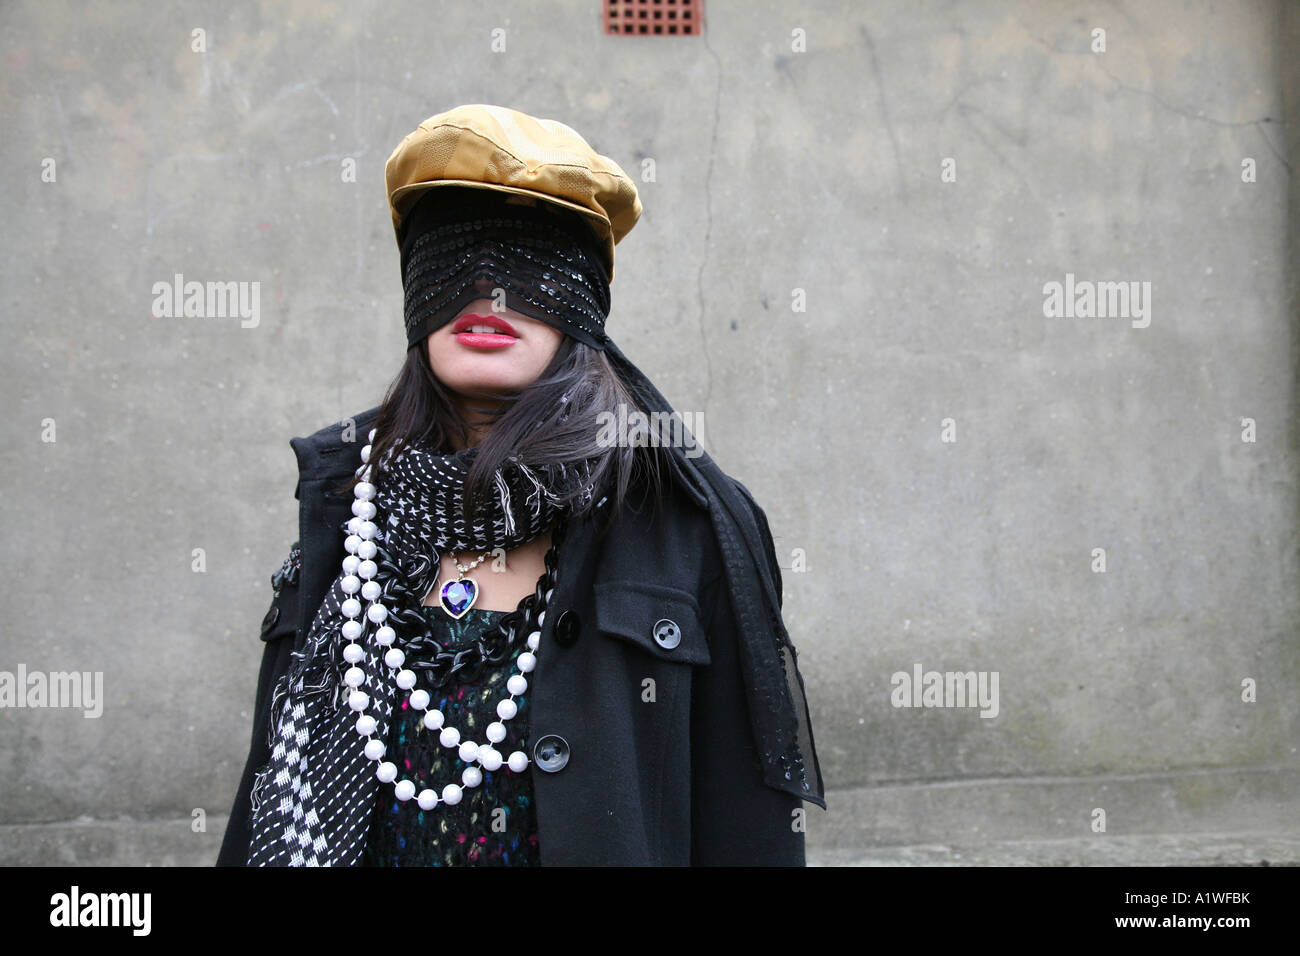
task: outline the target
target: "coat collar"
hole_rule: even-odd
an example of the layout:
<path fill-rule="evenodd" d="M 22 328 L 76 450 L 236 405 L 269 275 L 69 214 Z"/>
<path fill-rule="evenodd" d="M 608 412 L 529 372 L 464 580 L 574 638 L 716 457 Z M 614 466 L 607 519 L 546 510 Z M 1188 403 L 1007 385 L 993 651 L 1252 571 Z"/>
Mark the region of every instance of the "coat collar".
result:
<path fill-rule="evenodd" d="M 351 417 L 324 427 L 309 436 L 291 438 L 290 443 L 297 456 L 300 482 L 321 479 L 342 479 L 354 473 L 357 467 L 357 456 L 343 453 L 348 449 L 359 449 L 378 416 L 379 405 Z"/>

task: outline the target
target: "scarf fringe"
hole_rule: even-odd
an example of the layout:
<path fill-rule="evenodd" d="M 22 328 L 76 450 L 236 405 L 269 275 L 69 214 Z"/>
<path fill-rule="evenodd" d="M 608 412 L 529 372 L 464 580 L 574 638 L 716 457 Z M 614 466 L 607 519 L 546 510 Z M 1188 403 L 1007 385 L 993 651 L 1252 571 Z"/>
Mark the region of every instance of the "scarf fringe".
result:
<path fill-rule="evenodd" d="M 503 533 L 508 537 L 515 535 L 515 524 L 511 506 L 510 491 L 500 471 L 498 471 L 494 477 L 499 503 L 502 511 Z"/>

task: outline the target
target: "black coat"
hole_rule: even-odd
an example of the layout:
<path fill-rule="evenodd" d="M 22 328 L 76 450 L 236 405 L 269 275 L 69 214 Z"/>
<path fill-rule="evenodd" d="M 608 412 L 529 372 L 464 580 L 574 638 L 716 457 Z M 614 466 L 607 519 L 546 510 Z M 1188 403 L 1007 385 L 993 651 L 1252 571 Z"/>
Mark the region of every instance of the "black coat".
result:
<path fill-rule="evenodd" d="M 803 801 L 763 783 L 741 680 L 736 619 L 705 497 L 684 481 L 673 481 L 661 509 L 626 510 L 618 524 L 597 543 L 594 520 L 571 521 L 560 551 L 560 574 L 545 621 L 536 667 L 530 682 L 530 752 L 541 864 L 547 865 L 804 865 Z M 290 648 L 301 646 L 346 553 L 340 526 L 351 515 L 351 496 L 328 497 L 326 490 L 349 478 L 360 463 L 358 441 L 343 442 L 343 428 L 337 424 L 291 442 L 299 461 L 301 571 L 296 584 L 281 584 L 260 633 L 265 646 L 257 691 L 252 743 L 217 865 L 244 865 L 249 843 L 250 793 L 255 772 L 268 761 L 269 700 L 275 683 L 288 667 Z M 766 518 L 745 491 L 759 521 L 779 597 L 780 581 Z M 368 434 L 378 408 L 355 417 L 355 435 Z M 653 680 L 654 701 L 647 700 L 647 679 Z"/>

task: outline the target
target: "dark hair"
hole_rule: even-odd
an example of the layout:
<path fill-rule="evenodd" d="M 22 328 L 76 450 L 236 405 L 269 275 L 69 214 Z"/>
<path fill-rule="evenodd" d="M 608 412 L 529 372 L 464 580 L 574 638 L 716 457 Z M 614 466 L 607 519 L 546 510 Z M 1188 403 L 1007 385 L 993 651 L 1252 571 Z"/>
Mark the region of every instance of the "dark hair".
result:
<path fill-rule="evenodd" d="M 499 409 L 470 408 L 491 426 L 479 445 L 466 481 L 464 500 L 466 520 L 480 497 L 492 494 L 494 472 L 513 457 L 535 470 L 593 460 L 588 479 L 594 486 L 594 494 L 583 499 L 584 483 L 574 481 L 552 488 L 575 516 L 587 514 L 607 495 L 606 519 L 598 531 L 602 536 L 629 502 L 632 489 L 638 489 L 656 506 L 663 493 L 664 450 L 653 442 L 603 444 L 598 441 L 601 413 L 618 414 L 618 405 L 646 413 L 605 352 L 565 335 L 551 363 L 533 383 L 517 393 L 491 395 L 503 403 Z M 381 480 L 386 451 L 405 443 L 427 443 L 449 454 L 453 449 L 452 437 L 462 446 L 468 443 L 470 430 L 449 390 L 437 378 L 430 366 L 424 340 L 408 349 L 405 362 L 388 389 L 377 416 L 370 458 L 372 483 Z M 352 477 L 337 491 L 349 495 L 360 477 Z M 581 476 L 571 467 L 566 473 Z"/>

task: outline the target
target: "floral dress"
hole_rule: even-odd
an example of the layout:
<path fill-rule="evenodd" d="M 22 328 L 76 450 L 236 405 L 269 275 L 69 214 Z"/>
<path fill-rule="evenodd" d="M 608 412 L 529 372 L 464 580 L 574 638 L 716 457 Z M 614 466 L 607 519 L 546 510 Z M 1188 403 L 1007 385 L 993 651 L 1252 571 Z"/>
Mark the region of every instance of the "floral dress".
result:
<path fill-rule="evenodd" d="M 495 772 L 482 771 L 482 784 L 464 789 L 462 801 L 450 807 L 440 801 L 431 812 L 422 810 L 416 800 L 398 801 L 391 784 L 381 784 L 361 864 L 371 866 L 539 866 L 537 826 L 532 796 L 531 764 L 517 775 L 504 764 Z M 460 784 L 466 766 L 457 749 L 441 746 L 437 732 L 424 728 L 423 713 L 409 706 L 409 692 L 399 690 L 387 741 L 389 757 L 399 767 L 399 779 L 412 779 L 417 793 L 427 787 L 440 794 L 446 783 Z M 507 678 L 518 671 L 514 661 L 526 647 L 524 636 L 517 633 L 507 663 L 485 666 L 473 680 L 452 681 L 440 689 L 430 689 L 430 708 L 442 711 L 446 725 L 458 728 L 462 739 L 487 744 L 486 727 L 496 719 L 497 702 L 509 696 L 505 688 Z M 437 606 L 422 607 L 433 640 L 444 645 L 466 643 L 497 623 L 508 612 L 473 608 L 456 621 Z M 505 758 L 518 749 L 529 755 L 527 725 L 531 688 L 515 698 L 519 714 L 506 722 L 506 739 L 492 746 Z M 407 652 L 408 663 L 432 659 L 433 649 Z M 414 668 L 419 676 L 415 688 L 428 687 L 421 670 Z"/>

